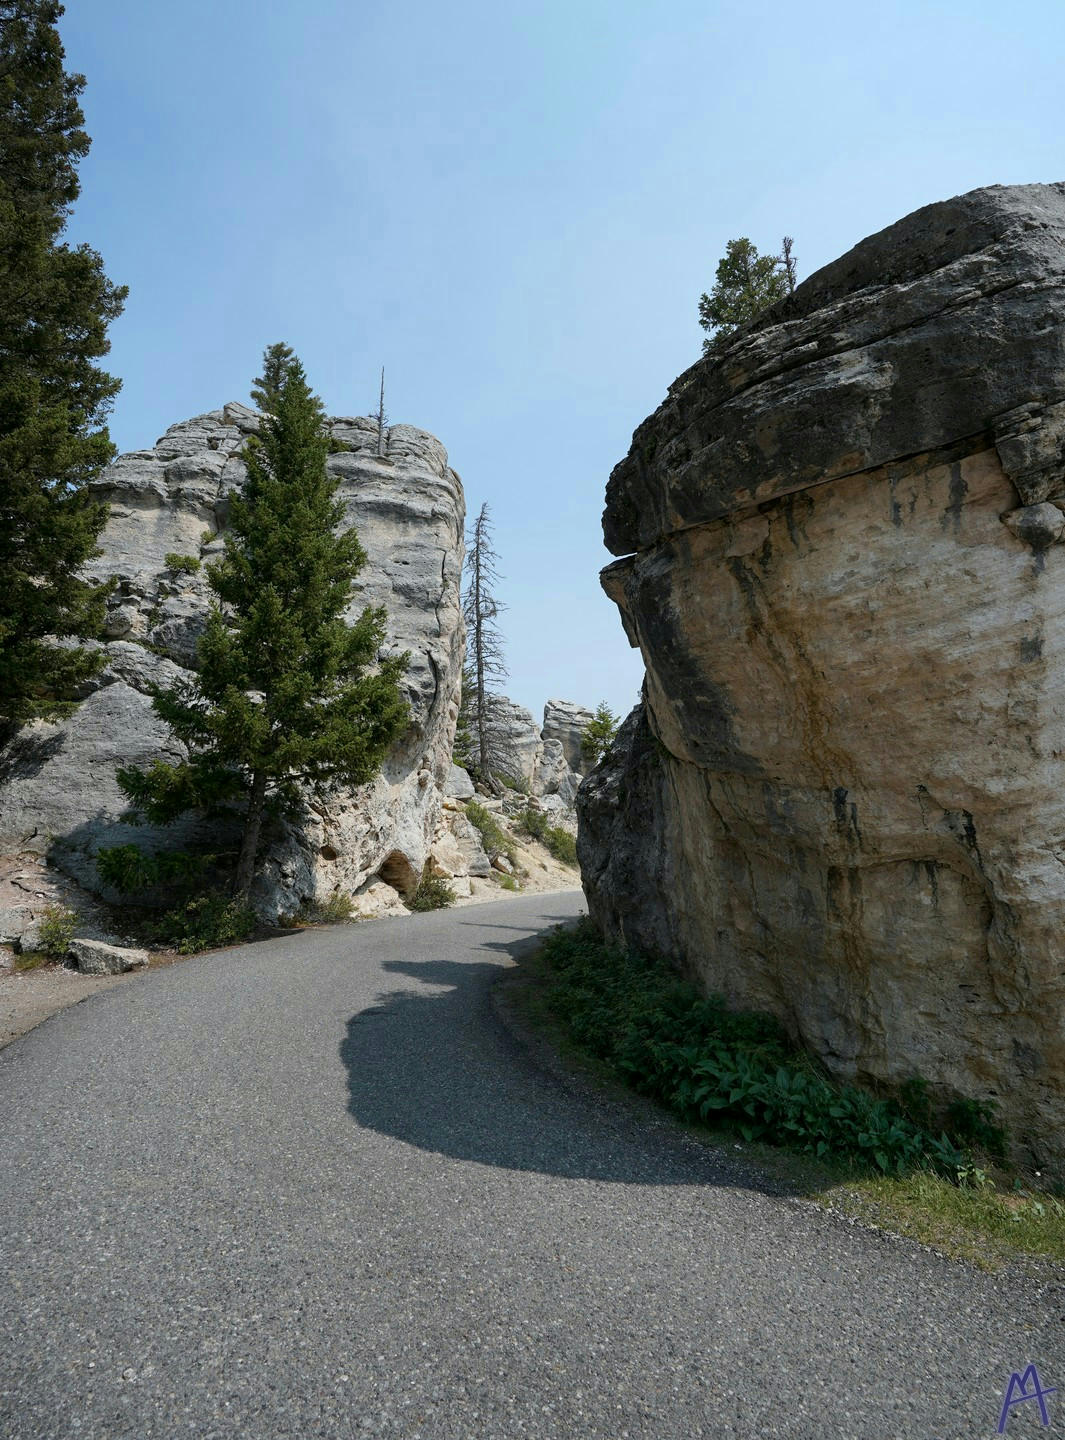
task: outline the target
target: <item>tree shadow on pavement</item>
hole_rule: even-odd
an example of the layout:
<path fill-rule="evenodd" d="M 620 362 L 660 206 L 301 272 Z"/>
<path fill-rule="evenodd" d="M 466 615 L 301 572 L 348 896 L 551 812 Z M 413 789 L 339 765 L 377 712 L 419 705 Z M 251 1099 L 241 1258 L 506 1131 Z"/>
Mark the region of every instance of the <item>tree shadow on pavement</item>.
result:
<path fill-rule="evenodd" d="M 507 966 L 489 961 L 386 961 L 384 970 L 418 983 L 390 993 L 349 1020 L 339 1054 L 348 1072 L 349 1112 L 360 1126 L 447 1157 L 510 1169 L 592 1180 L 657 1185 L 722 1184 L 779 1193 L 787 1186 L 752 1174 L 726 1151 L 695 1144 L 669 1123 L 660 1126 L 630 1108 L 557 1080 L 538 1065 L 497 1019 L 489 992 Z M 538 944 L 526 927 L 514 942 L 483 941 L 479 949 L 503 952 L 516 959 Z"/>

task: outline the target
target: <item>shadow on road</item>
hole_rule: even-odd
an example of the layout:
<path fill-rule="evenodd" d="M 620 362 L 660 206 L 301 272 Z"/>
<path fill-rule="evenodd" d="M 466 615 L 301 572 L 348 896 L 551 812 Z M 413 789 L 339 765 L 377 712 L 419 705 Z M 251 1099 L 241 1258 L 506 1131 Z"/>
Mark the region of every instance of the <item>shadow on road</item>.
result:
<path fill-rule="evenodd" d="M 575 1178 L 655 1185 L 719 1183 L 780 1193 L 781 1187 L 741 1173 L 728 1155 L 684 1143 L 674 1131 L 653 1129 L 614 1106 L 587 1100 L 538 1069 L 500 1025 L 492 1009 L 488 991 L 504 970 L 502 963 L 471 961 L 386 962 L 385 970 L 414 979 L 432 990 L 399 989 L 350 1019 L 339 1053 L 348 1071 L 349 1111 L 359 1125 L 430 1152 L 493 1166 Z M 484 941 L 479 948 L 519 957 L 538 942 L 522 928 L 522 938 L 513 942 Z"/>

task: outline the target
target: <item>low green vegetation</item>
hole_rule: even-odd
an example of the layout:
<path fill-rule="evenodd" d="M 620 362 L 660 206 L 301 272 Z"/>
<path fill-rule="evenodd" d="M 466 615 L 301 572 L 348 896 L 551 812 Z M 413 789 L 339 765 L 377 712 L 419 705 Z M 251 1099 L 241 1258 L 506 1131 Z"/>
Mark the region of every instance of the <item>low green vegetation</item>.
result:
<path fill-rule="evenodd" d="M 284 922 L 291 925 L 312 924 L 334 924 L 350 922 L 354 914 L 354 904 L 350 894 L 337 890 L 324 900 L 304 900 L 295 913 Z"/>
<path fill-rule="evenodd" d="M 427 868 L 414 892 L 403 901 L 411 911 L 428 911 L 448 907 L 457 899 L 454 889 L 442 877 L 431 875 Z"/>
<path fill-rule="evenodd" d="M 867 1091 L 830 1080 L 805 1053 L 792 1046 L 774 1017 L 760 1012 L 728 1010 L 721 996 L 705 996 L 659 962 L 606 947 L 589 924 L 572 931 L 558 931 L 546 941 L 545 954 L 551 969 L 555 1007 L 573 1039 L 639 1091 L 667 1104 L 685 1118 L 734 1130 L 746 1140 L 764 1140 L 816 1155 L 853 1159 L 883 1173 L 902 1174 L 924 1165 L 954 1178 L 973 1160 L 967 1141 L 975 1125 L 1001 1149 L 1002 1139 L 983 1107 L 973 1107 L 966 1133 L 929 1127 L 925 1089 L 919 1086 L 917 1112 L 902 1099 L 875 1097 Z"/>
<path fill-rule="evenodd" d="M 165 563 L 168 569 L 175 573 L 193 574 L 198 572 L 201 568 L 201 560 L 196 556 L 181 554 L 169 551 L 165 556 Z"/>
<path fill-rule="evenodd" d="M 750 1157 L 792 1188 L 801 1189 L 826 1206 L 913 1237 L 988 1268 L 1020 1253 L 1050 1256 L 1065 1263 L 1065 1196 L 1043 1192 L 1004 1169 L 1005 1137 L 987 1106 L 964 1100 L 937 1114 L 922 1080 L 913 1079 L 898 1097 L 879 1096 L 830 1079 L 810 1056 L 793 1046 L 771 1015 L 728 1010 L 721 997 L 706 997 L 663 963 L 608 947 L 587 921 L 573 929 L 552 932 L 535 963 L 537 982 L 526 1002 L 532 1020 L 549 1029 L 558 1043 L 608 1082 L 619 1082 L 669 1107 L 688 1126 L 741 1140 Z"/>
<path fill-rule="evenodd" d="M 131 894 L 164 886 L 191 886 L 219 862 L 216 854 L 173 851 L 154 854 L 143 851 L 131 843 L 120 846 L 103 848 L 96 853 L 96 864 L 101 880 L 108 886 L 125 894 Z"/>
<path fill-rule="evenodd" d="M 186 955 L 243 942 L 251 938 L 258 924 L 254 911 L 225 892 L 211 891 L 191 898 L 164 913 L 147 927 L 151 939 Z"/>
<path fill-rule="evenodd" d="M 562 827 L 551 824 L 548 815 L 530 806 L 520 815 L 519 826 L 523 833 L 541 842 L 558 861 L 575 867 L 577 863 L 576 839 Z"/>
<path fill-rule="evenodd" d="M 503 854 L 514 867 L 518 864 L 517 851 L 513 841 L 500 826 L 494 815 L 478 802 L 471 800 L 466 807 L 466 816 L 480 832 L 484 849 L 491 860 Z"/>
<path fill-rule="evenodd" d="M 497 878 L 497 882 L 500 888 L 512 892 L 520 891 L 521 887 L 514 877 L 504 873 L 496 872 Z"/>

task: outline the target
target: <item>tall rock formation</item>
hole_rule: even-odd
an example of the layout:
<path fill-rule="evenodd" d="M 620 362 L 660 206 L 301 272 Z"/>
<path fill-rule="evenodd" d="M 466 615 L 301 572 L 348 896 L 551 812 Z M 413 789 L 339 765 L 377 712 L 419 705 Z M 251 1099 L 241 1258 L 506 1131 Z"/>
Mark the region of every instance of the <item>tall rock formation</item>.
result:
<path fill-rule="evenodd" d="M 858 245 L 677 380 L 610 477 L 603 527 L 617 560 L 601 577 L 648 669 L 644 702 L 580 792 L 580 855 L 591 913 L 612 937 L 680 956 L 709 989 L 777 1014 L 838 1076 L 894 1084 L 920 1072 L 941 1094 L 996 1101 L 1018 1155 L 1065 1170 L 1065 526 L 1065 185 L 986 188 L 921 210 Z"/>
<path fill-rule="evenodd" d="M 594 712 L 581 705 L 566 700 L 549 700 L 545 703 L 542 736 L 544 741 L 557 740 L 561 745 L 565 761 L 571 770 L 578 774 L 583 774 L 587 768 L 583 755 L 581 743 L 584 730 L 594 719 Z"/>
<path fill-rule="evenodd" d="M 133 830 L 119 819 L 127 805 L 114 779 L 116 767 L 178 756 L 166 729 L 152 712 L 148 686 L 178 679 L 192 662 L 210 595 L 200 563 L 220 553 L 229 497 L 246 478 L 240 450 L 260 418 L 245 406 L 231 404 L 171 427 L 153 449 L 121 455 L 94 487 L 112 508 L 92 577 L 119 577 L 107 614 L 107 665 L 69 721 L 27 726 L 0 760 L 7 778 L 0 788 L 0 850 L 38 851 L 89 887 L 98 888 L 94 856 L 99 847 L 123 842 L 171 844 L 198 827 Z M 464 639 L 459 600 L 465 502 L 460 481 L 435 437 L 406 425 L 390 428 L 384 456 L 377 456 L 377 422 L 343 417 L 328 421 L 333 439 L 343 447 L 327 461 L 341 483 L 339 494 L 368 554 L 351 614 L 381 603 L 388 615 L 387 653 L 411 652 L 405 683 L 413 723 L 389 756 L 378 779 L 356 790 L 335 788 L 324 801 L 311 799 L 302 823 L 286 826 L 269 848 L 255 897 L 264 914 L 291 912 L 302 901 L 373 886 L 378 877 L 403 893 L 417 883 L 439 825 L 457 715 Z M 387 909 L 397 898 L 377 885 L 373 893 Z M 167 556 L 190 557 L 185 567 L 168 562 Z"/>

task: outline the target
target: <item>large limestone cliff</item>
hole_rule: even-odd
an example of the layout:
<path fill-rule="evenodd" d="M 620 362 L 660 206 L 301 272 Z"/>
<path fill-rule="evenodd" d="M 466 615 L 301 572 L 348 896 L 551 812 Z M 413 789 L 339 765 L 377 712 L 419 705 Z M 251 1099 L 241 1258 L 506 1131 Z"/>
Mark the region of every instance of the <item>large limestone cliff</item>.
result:
<path fill-rule="evenodd" d="M 675 382 L 610 478 L 603 531 L 618 560 L 602 577 L 648 667 L 644 702 L 578 796 L 580 855 L 591 912 L 611 936 L 681 956 L 706 985 L 741 1005 L 772 1009 L 840 1076 L 896 1084 L 917 1071 L 942 1094 L 996 1100 L 1019 1156 L 1065 1169 L 1065 547 L 1065 185 L 984 189 L 922 210 L 864 241 Z"/>
<path fill-rule="evenodd" d="M 147 688 L 187 673 L 206 612 L 209 592 L 203 570 L 188 575 L 167 565 L 168 553 L 208 560 L 222 551 L 228 497 L 246 477 L 239 451 L 260 420 L 255 411 L 231 404 L 170 428 L 153 449 L 123 455 L 99 478 L 96 489 L 112 505 L 99 557 L 88 570 L 95 577 L 118 576 L 108 615 L 107 665 L 73 716 L 63 723 L 27 726 L 2 758 L 7 783 L 0 787 L 0 850 L 43 853 L 74 878 L 96 889 L 95 850 L 123 842 L 171 844 L 187 832 L 132 829 L 119 821 L 126 804 L 115 780 L 115 768 L 178 754 L 152 708 Z M 255 896 L 265 915 L 293 911 L 303 899 L 323 900 L 336 891 L 370 893 L 359 907 L 366 911 L 392 908 L 417 881 L 441 827 L 443 791 L 450 772 L 464 641 L 459 601 L 465 498 L 442 445 L 429 434 L 405 425 L 390 428 L 383 457 L 377 456 L 377 425 L 368 419 L 338 418 L 329 421 L 330 434 L 346 448 L 329 457 L 329 468 L 340 480 L 340 496 L 368 554 L 352 613 L 379 603 L 387 610 L 387 653 L 411 652 L 405 684 L 413 722 L 374 782 L 355 790 L 336 788 L 322 801 L 312 799 L 301 823 L 287 826 L 270 847 Z"/>

